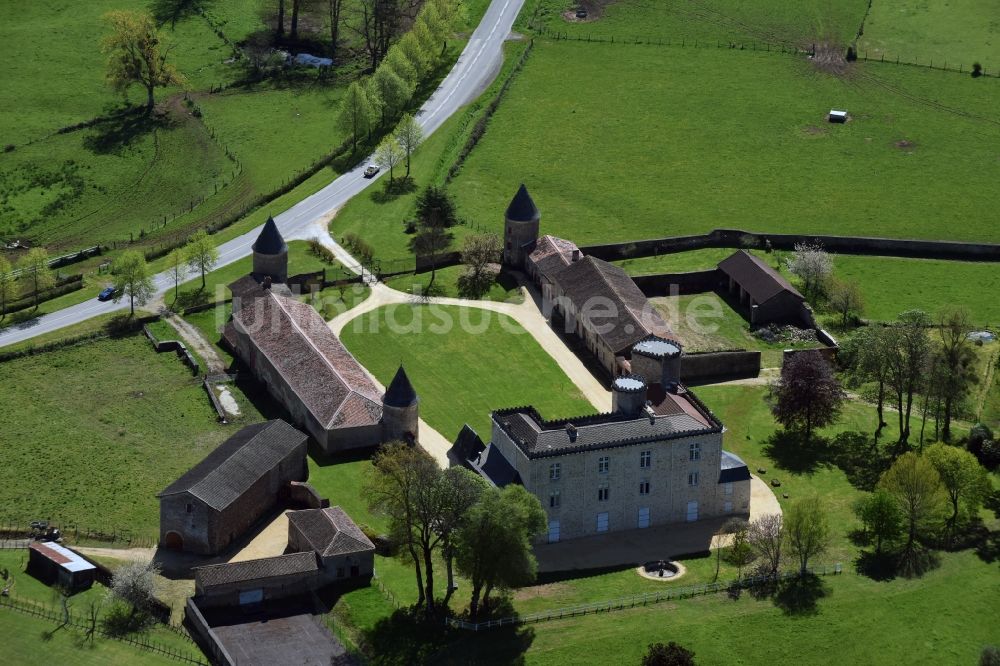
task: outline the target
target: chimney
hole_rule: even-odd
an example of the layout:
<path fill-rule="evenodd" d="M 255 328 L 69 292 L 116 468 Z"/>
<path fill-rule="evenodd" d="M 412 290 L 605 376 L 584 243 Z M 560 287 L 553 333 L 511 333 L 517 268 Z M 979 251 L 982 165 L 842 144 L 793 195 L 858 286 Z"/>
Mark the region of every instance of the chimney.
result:
<path fill-rule="evenodd" d="M 579 249 L 573 249 L 572 251 L 571 260 L 572 262 L 576 262 L 580 259 L 580 255 L 581 253 Z"/>
<path fill-rule="evenodd" d="M 577 438 L 577 429 L 572 423 L 567 423 L 565 426 L 566 431 L 569 438 L 570 442 L 575 442 Z"/>
<path fill-rule="evenodd" d="M 645 381 L 640 375 L 623 375 L 616 378 L 612 384 L 612 403 L 614 412 L 635 417 L 640 413 L 646 402 L 647 386 Z"/>

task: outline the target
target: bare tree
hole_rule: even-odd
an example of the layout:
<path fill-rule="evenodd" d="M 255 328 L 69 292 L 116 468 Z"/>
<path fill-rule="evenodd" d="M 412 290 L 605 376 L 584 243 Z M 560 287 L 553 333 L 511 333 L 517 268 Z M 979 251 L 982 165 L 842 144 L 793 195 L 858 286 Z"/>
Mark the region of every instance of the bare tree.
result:
<path fill-rule="evenodd" d="M 924 384 L 927 371 L 929 367 L 930 345 L 926 330 L 930 322 L 925 312 L 918 310 L 910 310 L 900 314 L 899 318 L 888 331 L 890 338 L 887 348 L 888 356 L 890 385 L 895 393 L 899 424 L 899 445 L 906 445 L 910 434 L 910 424 L 914 397 L 916 393 Z"/>
<path fill-rule="evenodd" d="M 781 514 L 766 514 L 749 523 L 747 536 L 751 547 L 757 555 L 764 559 L 769 576 L 776 576 L 780 568 L 784 538 L 783 520 Z"/>
<path fill-rule="evenodd" d="M 859 317 L 863 309 L 863 299 L 859 285 L 853 281 L 844 281 L 834 280 L 830 290 L 829 305 L 833 310 L 841 315 L 841 326 L 846 328 L 851 317 Z"/>
<path fill-rule="evenodd" d="M 330 23 L 331 41 L 331 55 L 335 59 L 339 40 L 342 10 L 344 0 L 328 0 L 329 19 Z"/>

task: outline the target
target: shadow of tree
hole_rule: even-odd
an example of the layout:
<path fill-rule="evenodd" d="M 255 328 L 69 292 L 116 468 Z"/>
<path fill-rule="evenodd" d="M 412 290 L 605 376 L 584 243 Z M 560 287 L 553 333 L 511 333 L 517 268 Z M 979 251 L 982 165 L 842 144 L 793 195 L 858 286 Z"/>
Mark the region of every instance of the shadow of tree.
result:
<path fill-rule="evenodd" d="M 806 441 L 801 433 L 795 431 L 781 430 L 772 434 L 763 446 L 763 451 L 766 456 L 773 460 L 778 468 L 795 473 L 812 473 L 820 466 L 829 464 L 830 451 L 828 439 L 814 435 L 810 440 Z"/>
<path fill-rule="evenodd" d="M 983 561 L 987 563 L 992 563 L 1000 560 L 1000 531 L 988 531 L 979 542 L 975 550 L 977 556 Z"/>
<path fill-rule="evenodd" d="M 830 595 L 831 591 L 821 578 L 812 574 L 808 574 L 782 581 L 778 585 L 773 599 L 775 605 L 787 615 L 802 616 L 815 615 L 818 611 L 817 601 Z"/>
<path fill-rule="evenodd" d="M 210 291 L 200 288 L 193 291 L 183 291 L 179 293 L 177 298 L 171 304 L 171 308 L 176 311 L 208 303 L 209 301 Z"/>
<path fill-rule="evenodd" d="M 168 128 L 173 125 L 173 121 L 166 114 L 146 114 L 142 108 L 138 110 L 107 119 L 95 125 L 84 138 L 82 143 L 86 149 L 95 154 L 104 155 L 119 155 L 137 139 L 157 129 Z"/>
<path fill-rule="evenodd" d="M 861 432 L 851 431 L 839 433 L 835 436 L 829 448 L 830 461 L 843 471 L 852 485 L 861 490 L 872 491 L 881 475 L 891 465 L 891 457 L 876 445 L 872 434 Z"/>
<path fill-rule="evenodd" d="M 158 25 L 163 25 L 169 22 L 173 28 L 177 23 L 189 17 L 197 15 L 211 6 L 215 0 L 152 0 L 149 8 Z"/>
<path fill-rule="evenodd" d="M 872 551 L 861 551 L 854 563 L 856 571 L 860 574 L 876 581 L 887 582 L 896 578 L 898 567 L 898 557 L 893 553 L 885 551 L 879 554 Z"/>
<path fill-rule="evenodd" d="M 390 202 L 403 195 L 411 193 L 417 189 L 416 184 L 412 177 L 396 177 L 391 184 L 386 179 L 384 188 L 373 188 L 370 197 L 374 203 L 382 204 Z"/>
<path fill-rule="evenodd" d="M 897 574 L 907 578 L 918 578 L 930 571 L 937 568 L 940 564 L 940 557 L 936 552 L 919 544 L 915 544 L 899 553 L 898 557 Z"/>

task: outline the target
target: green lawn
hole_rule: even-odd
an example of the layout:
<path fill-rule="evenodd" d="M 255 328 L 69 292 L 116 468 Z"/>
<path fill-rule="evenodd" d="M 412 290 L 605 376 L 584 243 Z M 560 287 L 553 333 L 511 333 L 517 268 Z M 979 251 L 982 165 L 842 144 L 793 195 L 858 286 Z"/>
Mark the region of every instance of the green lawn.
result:
<path fill-rule="evenodd" d="M 663 47 L 594 45 L 536 40 L 535 49 L 452 187 L 463 215 L 477 223 L 501 231 L 505 207 L 521 181 L 527 184 L 542 213 L 542 231 L 569 238 L 581 245 L 705 232 L 723 226 L 770 232 L 805 232 L 997 241 L 981 184 L 1000 174 L 995 152 L 987 147 L 1000 136 L 993 91 L 956 74 L 876 64 L 860 64 L 851 83 L 818 72 L 806 58 L 756 52 L 709 49 L 692 51 Z M 840 127 L 826 123 L 825 114 L 832 105 L 848 108 L 856 120 Z M 398 226 L 398 220 L 386 219 L 370 232 L 374 238 Z M 932 105 L 932 100 L 944 98 L 956 113 Z M 621 86 L 621 81 L 643 81 L 642 85 Z"/>
<path fill-rule="evenodd" d="M 350 351 L 386 386 L 402 362 L 420 398 L 421 417 L 446 438 L 453 439 L 467 421 L 485 440 L 490 434 L 490 412 L 497 408 L 533 404 L 546 419 L 591 413 L 593 409 L 547 353 L 513 319 L 489 311 L 456 307 L 399 305 L 379 309 L 349 323 L 342 332 L 341 338 Z"/>
<path fill-rule="evenodd" d="M 872 4 L 863 37 L 859 44 L 862 55 L 867 51 L 868 57 L 894 59 L 898 56 L 902 61 L 941 66 L 957 67 L 960 63 L 967 73 L 974 62 L 980 62 L 989 73 L 996 75 L 1000 64 L 1000 24 L 994 18 L 1000 14 L 1000 3 L 996 0 L 949 0 L 945 2 L 928 2 L 921 0 L 895 0 L 891 2 L 876 1 Z"/>
<path fill-rule="evenodd" d="M 437 270 L 434 279 L 431 295 L 457 298 L 468 296 L 460 292 L 458 281 L 465 269 L 463 266 L 454 266 Z M 386 284 L 394 289 L 408 293 L 417 294 L 427 294 L 431 281 L 431 272 L 417 274 L 406 274 L 387 279 Z M 515 282 L 505 276 L 501 281 L 494 282 L 489 290 L 480 299 L 507 302 L 520 302 L 524 299 Z"/>
<path fill-rule="evenodd" d="M 261 418 L 251 405 L 245 404 L 241 423 L 221 426 L 199 381 L 172 353 L 156 354 L 142 334 L 116 339 L 103 340 L 4 363 L 0 399 L 7 407 L 0 415 L 0 427 L 5 444 L 0 489 L 5 517 L 21 521 L 50 518 L 62 524 L 73 523 L 92 528 L 126 530 L 146 536 L 155 533 L 158 517 L 156 494 L 243 425 Z"/>
<path fill-rule="evenodd" d="M 737 250 L 728 248 L 708 248 L 704 249 L 631 259 L 612 261 L 628 273 L 634 276 L 652 274 L 696 271 L 713 269 L 724 259 L 732 254 Z"/>

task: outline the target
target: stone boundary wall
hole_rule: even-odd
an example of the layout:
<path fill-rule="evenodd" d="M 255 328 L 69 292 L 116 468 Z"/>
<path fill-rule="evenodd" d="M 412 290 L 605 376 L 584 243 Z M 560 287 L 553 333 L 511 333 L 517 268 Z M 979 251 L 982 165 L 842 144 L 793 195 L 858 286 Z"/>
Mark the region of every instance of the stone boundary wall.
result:
<path fill-rule="evenodd" d="M 185 607 L 184 618 L 196 642 L 216 666 L 236 666 L 236 662 L 218 639 L 215 633 L 208 624 L 192 598 L 188 598 Z"/>
<path fill-rule="evenodd" d="M 684 384 L 693 386 L 747 378 L 754 378 L 760 375 L 761 363 L 761 351 L 733 350 L 729 351 L 684 353 L 681 363 L 681 379 Z"/>
<path fill-rule="evenodd" d="M 869 237 L 835 236 L 807 234 L 768 234 L 732 229 L 716 229 L 706 234 L 642 240 L 580 247 L 584 254 L 610 261 L 651 256 L 707 248 L 764 248 L 768 240 L 774 249 L 793 250 L 795 244 L 805 242 L 820 242 L 826 250 L 833 253 L 976 261 L 1000 261 L 1000 244 Z"/>
<path fill-rule="evenodd" d="M 199 373 L 200 367 L 197 361 L 182 342 L 177 340 L 162 341 L 158 340 L 148 327 L 144 325 L 143 332 L 152 344 L 156 352 L 175 351 L 178 357 L 192 370 L 192 374 L 196 375 Z"/>
<path fill-rule="evenodd" d="M 330 506 L 329 500 L 322 497 L 309 482 L 289 481 L 290 495 L 290 499 L 293 503 L 301 505 L 311 509 L 319 509 L 326 508 Z"/>
<path fill-rule="evenodd" d="M 717 268 L 699 271 L 642 275 L 632 277 L 633 281 L 647 297 L 696 294 L 715 290 L 720 285 L 721 273 Z"/>

